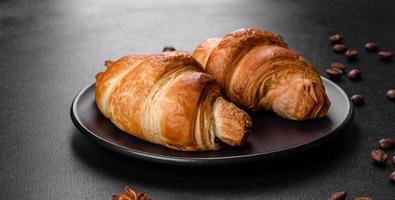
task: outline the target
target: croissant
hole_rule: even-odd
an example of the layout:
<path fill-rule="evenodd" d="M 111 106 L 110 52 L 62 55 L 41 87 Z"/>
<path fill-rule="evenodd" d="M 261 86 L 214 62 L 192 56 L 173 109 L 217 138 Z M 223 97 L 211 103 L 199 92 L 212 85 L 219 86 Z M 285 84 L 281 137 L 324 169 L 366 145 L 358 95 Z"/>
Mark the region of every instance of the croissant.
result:
<path fill-rule="evenodd" d="M 125 56 L 115 62 L 106 61 L 107 69 L 96 75 L 96 92 L 95 96 L 98 109 L 120 129 L 132 135 L 144 140 L 178 150 L 187 151 L 219 150 L 224 144 L 235 146 L 242 145 L 250 131 L 252 124 L 249 115 L 233 104 L 222 98 L 220 85 L 209 75 L 203 72 L 200 64 L 188 54 L 184 52 L 166 52 L 159 54 L 144 54 Z"/>
<path fill-rule="evenodd" d="M 248 28 L 243 28 L 230 33 L 221 38 L 210 38 L 199 44 L 193 53 L 193 57 L 204 67 L 205 71 L 213 76 L 225 90 L 227 97 L 238 105 L 253 111 L 264 109 L 273 111 L 284 118 L 295 120 L 302 120 L 312 118 L 320 118 L 325 116 L 330 106 L 329 100 L 319 74 L 309 62 L 304 58 L 288 48 L 287 44 L 283 41 L 282 37 L 271 32 Z"/>

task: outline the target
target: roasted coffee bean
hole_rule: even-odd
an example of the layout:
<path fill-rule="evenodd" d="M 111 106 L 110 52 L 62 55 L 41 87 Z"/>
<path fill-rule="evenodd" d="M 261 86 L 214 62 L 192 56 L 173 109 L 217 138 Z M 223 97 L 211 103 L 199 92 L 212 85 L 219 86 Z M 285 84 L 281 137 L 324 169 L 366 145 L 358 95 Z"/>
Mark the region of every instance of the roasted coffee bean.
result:
<path fill-rule="evenodd" d="M 387 91 L 386 96 L 387 98 L 391 100 L 395 100 L 395 89 L 391 89 Z"/>
<path fill-rule="evenodd" d="M 380 51 L 378 54 L 382 60 L 388 60 L 386 61 L 391 60 L 393 54 L 391 53 L 393 52 L 385 51 Z"/>
<path fill-rule="evenodd" d="M 373 200 L 373 198 L 367 197 L 356 197 L 355 200 Z"/>
<path fill-rule="evenodd" d="M 349 80 L 356 81 L 361 79 L 361 74 L 360 70 L 356 69 L 352 69 L 348 74 L 348 76 Z"/>
<path fill-rule="evenodd" d="M 389 176 L 389 180 L 393 183 L 395 183 L 395 172 L 394 172 Z"/>
<path fill-rule="evenodd" d="M 342 70 L 346 70 L 344 69 L 346 68 L 344 64 L 340 63 L 339 63 L 333 62 L 335 63 L 331 63 L 330 66 L 331 69 L 334 68 L 344 71 Z"/>
<path fill-rule="evenodd" d="M 354 104 L 354 105 L 359 106 L 363 105 L 364 103 L 364 97 L 362 95 L 356 94 L 352 96 L 351 99 Z"/>
<path fill-rule="evenodd" d="M 393 162 L 391 163 L 395 165 L 395 156 L 393 156 L 391 161 Z"/>
<path fill-rule="evenodd" d="M 347 46 L 343 44 L 337 44 L 333 46 L 333 51 L 338 53 L 342 53 L 346 51 L 347 50 Z"/>
<path fill-rule="evenodd" d="M 331 194 L 328 200 L 344 200 L 346 198 L 347 194 L 346 192 L 335 192 Z"/>
<path fill-rule="evenodd" d="M 341 43 L 343 39 L 343 36 L 339 34 L 336 34 L 331 36 L 330 35 L 329 39 L 332 44 L 334 44 Z"/>
<path fill-rule="evenodd" d="M 388 159 L 388 155 L 383 152 L 385 151 L 379 150 L 375 150 L 371 152 L 371 159 L 372 159 L 374 163 L 379 164 L 383 164 Z"/>
<path fill-rule="evenodd" d="M 377 44 L 372 42 L 369 42 L 365 44 L 365 46 L 366 50 L 371 51 L 376 51 L 378 49 L 378 45 Z"/>
<path fill-rule="evenodd" d="M 332 69 L 326 69 L 326 72 L 329 76 L 329 78 L 334 79 L 340 77 L 343 73 L 343 71 L 339 69 L 335 68 L 330 68 Z"/>
<path fill-rule="evenodd" d="M 350 49 L 346 51 L 345 54 L 348 59 L 348 60 L 352 60 L 356 59 L 357 55 L 358 55 L 358 51 L 353 49 Z"/>
<path fill-rule="evenodd" d="M 170 46 L 165 46 L 162 51 L 163 52 L 171 51 L 175 51 L 176 49 L 174 47 Z"/>
<path fill-rule="evenodd" d="M 379 142 L 379 148 L 382 149 L 391 149 L 393 148 L 395 144 L 393 140 L 388 138 L 384 138 L 386 139 L 381 139 Z"/>

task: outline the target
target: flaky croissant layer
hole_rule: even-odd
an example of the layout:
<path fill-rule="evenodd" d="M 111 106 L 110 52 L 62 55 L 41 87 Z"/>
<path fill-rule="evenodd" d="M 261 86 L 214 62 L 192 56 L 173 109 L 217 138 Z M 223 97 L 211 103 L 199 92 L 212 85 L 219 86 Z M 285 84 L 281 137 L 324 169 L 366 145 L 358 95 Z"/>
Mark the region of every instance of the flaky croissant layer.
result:
<path fill-rule="evenodd" d="M 319 74 L 307 60 L 290 49 L 280 36 L 270 32 L 256 29 L 244 28 L 230 33 L 222 38 L 210 38 L 199 44 L 192 56 L 203 66 L 207 73 L 211 74 L 221 85 L 230 99 L 237 104 L 251 110 L 262 110 L 260 109 L 272 110 L 282 117 L 294 120 L 302 120 L 312 118 L 320 118 L 325 116 L 330 106 L 329 100 Z"/>
<path fill-rule="evenodd" d="M 126 56 L 115 62 L 107 61 L 107 70 L 96 75 L 96 103 L 99 110 L 117 126 L 122 130 L 141 139 L 178 150 L 191 151 L 216 150 L 222 146 L 218 143 L 225 143 L 234 146 L 242 145 L 251 128 L 251 119 L 245 112 L 221 97 L 220 87 L 211 76 L 201 71 L 201 67 L 189 54 L 181 52 L 167 52 L 159 54 L 146 54 Z"/>

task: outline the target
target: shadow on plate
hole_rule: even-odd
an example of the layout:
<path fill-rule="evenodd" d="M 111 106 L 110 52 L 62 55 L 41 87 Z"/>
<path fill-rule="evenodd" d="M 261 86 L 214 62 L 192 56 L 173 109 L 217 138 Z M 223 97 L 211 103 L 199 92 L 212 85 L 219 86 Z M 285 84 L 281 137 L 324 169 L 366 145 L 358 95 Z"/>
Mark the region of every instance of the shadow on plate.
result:
<path fill-rule="evenodd" d="M 199 166 L 181 166 L 169 165 L 145 161 L 136 159 L 119 154 L 106 149 L 92 142 L 85 137 L 76 129 L 72 133 L 71 145 L 73 152 L 79 161 L 95 171 L 102 174 L 110 179 L 119 180 L 125 180 L 132 183 L 157 188 L 176 188 L 185 191 L 203 191 L 207 190 L 212 191 L 216 189 L 223 189 L 239 191 L 248 190 L 252 186 L 256 186 L 262 189 L 281 187 L 284 183 L 296 185 L 300 182 L 304 182 L 322 174 L 329 174 L 335 169 L 340 167 L 348 160 L 352 159 L 355 154 L 356 145 L 349 144 L 358 144 L 359 136 L 357 128 L 352 121 L 343 131 L 345 131 L 326 143 L 306 151 L 262 161 L 258 162 L 247 163 L 243 165 L 228 165 L 207 167 Z"/>

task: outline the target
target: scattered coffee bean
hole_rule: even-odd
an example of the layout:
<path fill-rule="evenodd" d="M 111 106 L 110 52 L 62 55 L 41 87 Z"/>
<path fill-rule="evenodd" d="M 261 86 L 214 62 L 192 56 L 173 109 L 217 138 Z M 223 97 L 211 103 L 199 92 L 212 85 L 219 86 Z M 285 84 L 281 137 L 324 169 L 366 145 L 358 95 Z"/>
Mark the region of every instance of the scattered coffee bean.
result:
<path fill-rule="evenodd" d="M 335 62 L 330 64 L 330 68 L 335 68 L 343 71 L 344 69 L 345 71 L 345 67 L 346 68 L 344 64 L 340 63 L 337 63 Z"/>
<path fill-rule="evenodd" d="M 356 69 L 352 69 L 348 74 L 348 76 L 349 80 L 356 81 L 361 79 L 361 74 L 360 70 Z"/>
<path fill-rule="evenodd" d="M 343 38 L 343 36 L 339 34 L 336 34 L 331 36 L 330 35 L 329 39 L 332 44 L 337 44 L 342 42 Z"/>
<path fill-rule="evenodd" d="M 393 156 L 391 161 L 393 162 L 391 163 L 395 165 L 395 156 Z"/>
<path fill-rule="evenodd" d="M 389 176 L 389 180 L 393 183 L 395 183 L 395 172 L 394 172 Z"/>
<path fill-rule="evenodd" d="M 343 44 L 337 44 L 333 46 L 333 51 L 338 53 L 342 53 L 346 51 L 347 50 L 347 46 Z"/>
<path fill-rule="evenodd" d="M 388 159 L 388 155 L 383 152 L 385 151 L 379 150 L 375 150 L 371 152 L 371 159 L 372 159 L 374 163 L 379 164 L 383 164 Z"/>
<path fill-rule="evenodd" d="M 162 51 L 163 52 L 171 51 L 175 51 L 176 49 L 174 47 L 170 46 L 165 46 Z"/>
<path fill-rule="evenodd" d="M 379 142 L 379 148 L 382 149 L 391 149 L 393 148 L 395 144 L 393 140 L 392 139 L 384 138 L 386 139 L 381 139 Z"/>
<path fill-rule="evenodd" d="M 395 100 L 395 89 L 391 89 L 389 90 L 388 90 L 386 94 L 387 98 L 391 100 Z"/>
<path fill-rule="evenodd" d="M 346 192 L 336 192 L 331 194 L 329 199 L 327 200 L 344 200 L 346 198 L 347 194 Z"/>
<path fill-rule="evenodd" d="M 372 198 L 368 197 L 356 197 L 355 200 L 374 200 Z"/>
<path fill-rule="evenodd" d="M 358 54 L 357 50 L 351 49 L 350 49 L 346 51 L 345 54 L 348 59 L 348 60 L 352 60 L 356 59 L 356 58 Z"/>
<path fill-rule="evenodd" d="M 364 97 L 362 95 L 356 94 L 352 96 L 351 99 L 351 101 L 355 104 L 353 105 L 360 106 L 364 104 Z"/>
<path fill-rule="evenodd" d="M 108 67 L 114 63 L 114 61 L 109 60 L 105 60 L 104 64 L 107 68 Z"/>
<path fill-rule="evenodd" d="M 329 76 L 329 78 L 334 79 L 340 77 L 343 73 L 343 71 L 339 69 L 335 68 L 330 68 L 332 69 L 326 69 L 326 72 Z"/>
<path fill-rule="evenodd" d="M 365 44 L 365 46 L 366 50 L 371 51 L 376 51 L 378 49 L 378 45 L 377 44 L 372 42 L 369 42 Z"/>
<path fill-rule="evenodd" d="M 386 61 L 391 60 L 393 54 L 391 53 L 393 52 L 385 51 L 380 51 L 378 54 L 382 60 L 388 60 Z"/>

